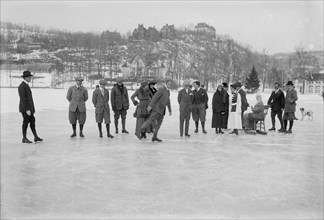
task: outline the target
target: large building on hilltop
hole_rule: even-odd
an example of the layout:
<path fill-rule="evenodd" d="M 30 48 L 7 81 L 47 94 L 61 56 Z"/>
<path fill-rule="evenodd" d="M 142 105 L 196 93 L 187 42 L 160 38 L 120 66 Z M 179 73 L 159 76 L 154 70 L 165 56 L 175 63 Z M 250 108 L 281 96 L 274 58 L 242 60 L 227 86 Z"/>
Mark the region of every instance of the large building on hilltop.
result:
<path fill-rule="evenodd" d="M 198 23 L 195 27 L 195 31 L 200 34 L 207 35 L 205 36 L 215 37 L 216 35 L 216 29 L 212 26 L 208 25 L 205 23 Z"/>

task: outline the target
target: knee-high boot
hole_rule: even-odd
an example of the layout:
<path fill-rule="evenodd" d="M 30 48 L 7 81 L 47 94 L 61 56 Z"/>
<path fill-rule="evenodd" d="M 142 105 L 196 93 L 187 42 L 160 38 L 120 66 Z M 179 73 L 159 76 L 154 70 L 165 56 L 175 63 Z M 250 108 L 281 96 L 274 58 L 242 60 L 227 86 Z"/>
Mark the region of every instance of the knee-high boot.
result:
<path fill-rule="evenodd" d="M 202 130 L 204 134 L 207 134 L 207 131 L 205 129 L 205 122 L 201 122 Z"/>
<path fill-rule="evenodd" d="M 110 132 L 110 124 L 109 123 L 107 124 L 106 125 L 107 137 L 109 138 L 113 138 L 115 137 L 111 135 Z"/>
<path fill-rule="evenodd" d="M 118 134 L 118 118 L 116 118 L 114 119 L 115 129 L 115 133 Z"/>
<path fill-rule="evenodd" d="M 130 133 L 125 129 L 126 122 L 126 119 L 122 119 L 122 133 L 128 133 L 126 134 Z"/>
<path fill-rule="evenodd" d="M 103 137 L 102 132 L 102 124 L 100 123 L 98 123 L 99 135 L 100 139 L 101 138 Z"/>
<path fill-rule="evenodd" d="M 198 129 L 199 121 L 195 121 L 195 126 L 196 128 L 194 132 L 197 133 L 198 133 Z"/>

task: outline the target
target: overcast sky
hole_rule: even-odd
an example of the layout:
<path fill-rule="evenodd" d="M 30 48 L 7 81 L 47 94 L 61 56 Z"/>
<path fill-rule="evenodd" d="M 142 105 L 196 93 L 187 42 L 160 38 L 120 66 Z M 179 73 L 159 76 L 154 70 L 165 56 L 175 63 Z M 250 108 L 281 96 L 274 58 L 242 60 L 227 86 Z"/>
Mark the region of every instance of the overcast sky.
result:
<path fill-rule="evenodd" d="M 279 52 L 294 52 L 296 46 L 302 46 L 307 50 L 323 50 L 323 0 L 291 1 L 203 1 L 62 1 L 16 1 L 0 0 L 1 12 L 1 21 L 8 21 L 16 23 L 36 24 L 46 29 L 53 28 L 75 31 L 89 31 L 100 32 L 106 30 L 117 31 L 124 35 L 127 31 L 133 31 L 139 24 L 144 24 L 145 27 L 154 26 L 159 30 L 166 24 L 173 24 L 177 27 L 193 27 L 196 23 L 204 22 L 215 27 L 217 34 L 228 34 L 240 43 L 251 45 L 252 49 L 262 52 L 264 48 L 267 54 L 271 54 Z"/>

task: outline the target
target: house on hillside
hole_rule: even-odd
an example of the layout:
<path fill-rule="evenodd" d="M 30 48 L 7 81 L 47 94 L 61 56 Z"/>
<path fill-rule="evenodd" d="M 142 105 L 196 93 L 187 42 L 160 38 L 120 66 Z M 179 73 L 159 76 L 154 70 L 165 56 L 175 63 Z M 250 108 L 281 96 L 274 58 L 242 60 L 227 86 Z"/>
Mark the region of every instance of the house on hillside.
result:
<path fill-rule="evenodd" d="M 169 25 L 167 24 L 163 26 L 160 31 L 161 35 L 162 38 L 165 39 L 170 39 L 172 40 L 176 38 L 177 36 L 176 29 L 175 31 L 174 25 Z"/>
<path fill-rule="evenodd" d="M 124 78 L 128 78 L 129 77 L 131 78 L 138 77 L 136 78 L 141 77 L 144 75 L 145 68 L 145 64 L 142 58 L 138 55 L 136 55 L 136 56 L 129 61 L 130 62 L 125 61 L 121 67 L 122 75 Z"/>
<path fill-rule="evenodd" d="M 134 29 L 133 33 L 132 38 L 136 40 L 144 39 L 145 38 L 146 28 L 142 25 L 144 24 L 139 25 L 141 24 L 138 24 L 138 28 L 136 29 Z"/>
<path fill-rule="evenodd" d="M 205 23 L 198 23 L 195 27 L 195 31 L 199 34 L 205 35 L 206 36 L 215 37 L 216 35 L 216 29 L 212 26 L 208 25 Z"/>
<path fill-rule="evenodd" d="M 30 37 L 23 38 L 17 41 L 17 51 L 22 53 L 26 53 L 31 51 L 34 50 L 40 50 L 42 47 L 42 43 L 37 41 L 33 38 L 29 36 Z"/>
<path fill-rule="evenodd" d="M 145 39 L 156 42 L 160 40 L 161 39 L 160 34 L 155 27 L 149 27 L 145 33 Z"/>
<path fill-rule="evenodd" d="M 158 79 L 163 78 L 165 78 L 166 73 L 168 69 L 167 69 L 164 64 L 161 60 L 157 60 L 155 61 L 154 61 L 148 70 L 147 75 L 147 76 Z"/>

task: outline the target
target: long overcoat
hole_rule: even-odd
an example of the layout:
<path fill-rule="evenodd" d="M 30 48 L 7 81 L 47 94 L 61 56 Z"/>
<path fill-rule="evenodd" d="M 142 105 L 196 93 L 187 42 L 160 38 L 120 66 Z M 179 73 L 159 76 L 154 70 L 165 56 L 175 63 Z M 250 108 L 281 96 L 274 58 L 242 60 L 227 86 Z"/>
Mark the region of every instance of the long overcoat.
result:
<path fill-rule="evenodd" d="M 297 93 L 295 89 L 292 89 L 288 91 L 286 95 L 285 104 L 285 113 L 294 112 L 296 111 L 296 102 L 298 99 Z"/>
<path fill-rule="evenodd" d="M 19 86 L 18 88 L 19 98 L 20 96 L 19 108 L 19 112 L 24 113 L 26 113 L 26 111 L 30 110 L 33 115 L 35 113 L 35 109 L 33 99 L 31 90 L 28 84 L 23 81 Z"/>

